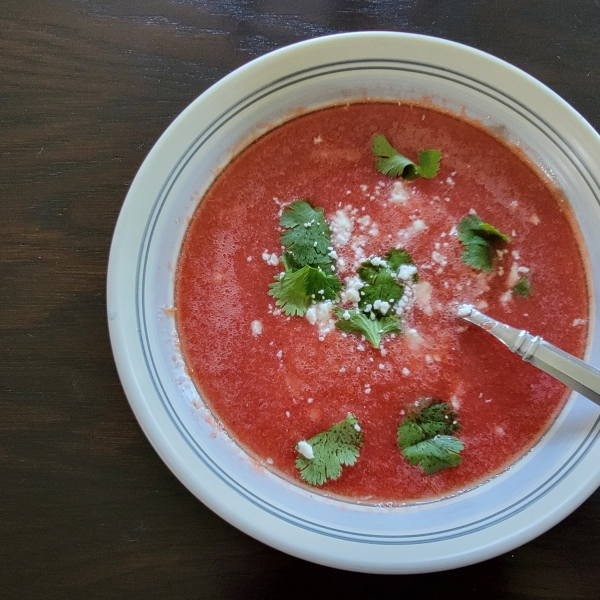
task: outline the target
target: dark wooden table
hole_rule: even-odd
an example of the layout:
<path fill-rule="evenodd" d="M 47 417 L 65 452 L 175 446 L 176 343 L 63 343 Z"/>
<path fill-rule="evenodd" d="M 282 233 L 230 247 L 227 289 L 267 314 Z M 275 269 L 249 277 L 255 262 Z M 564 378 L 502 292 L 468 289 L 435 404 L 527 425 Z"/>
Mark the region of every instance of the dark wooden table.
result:
<path fill-rule="evenodd" d="M 280 553 L 240 533 L 204 507 L 171 475 L 140 431 L 121 388 L 111 354 L 105 315 L 105 277 L 111 235 L 122 203 L 137 169 L 156 139 L 183 108 L 215 81 L 252 58 L 291 43 L 329 33 L 370 29 L 417 32 L 448 38 L 490 52 L 524 69 L 559 93 L 599 130 L 600 126 L 600 3 L 596 0 L 500 0 L 479 2 L 455 0 L 47 0 L 4 0 L 0 5 L 0 249 L 0 598 L 279 598 L 283 597 L 384 598 L 600 599 L 600 491 L 556 528 L 523 547 L 488 562 L 450 572 L 418 576 L 378 576 L 348 573 L 311 564 Z"/>

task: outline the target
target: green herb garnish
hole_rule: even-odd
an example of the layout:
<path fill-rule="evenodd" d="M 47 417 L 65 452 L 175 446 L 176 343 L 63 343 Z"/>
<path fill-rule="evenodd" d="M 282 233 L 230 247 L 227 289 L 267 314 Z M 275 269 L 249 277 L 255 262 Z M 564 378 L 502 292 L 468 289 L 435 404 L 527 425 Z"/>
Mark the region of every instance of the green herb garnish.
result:
<path fill-rule="evenodd" d="M 340 281 L 333 271 L 334 261 L 330 254 L 332 250 L 330 243 L 331 232 L 324 218 L 322 208 L 314 209 L 307 201 L 297 200 L 286 209 L 281 217 L 280 224 L 284 229 L 280 239 L 285 248 L 281 258 L 286 272 L 275 277 L 275 282 L 270 284 L 269 294 L 276 299 L 276 304 L 288 316 L 303 316 L 312 303 L 335 299 L 342 287 Z"/>
<path fill-rule="evenodd" d="M 402 332 L 399 318 L 395 315 L 391 315 L 377 319 L 372 319 L 358 310 L 346 310 L 342 308 L 334 308 L 334 314 L 339 318 L 336 322 L 336 327 L 346 333 L 358 333 L 363 335 L 375 348 L 379 348 L 380 342 L 385 335 Z"/>
<path fill-rule="evenodd" d="M 494 243 L 499 241 L 510 242 L 510 238 L 491 225 L 482 221 L 479 216 L 472 214 L 462 218 L 458 225 L 458 239 L 465 246 L 465 250 L 462 255 L 462 259 L 467 265 L 479 270 L 486 272 L 492 271 L 492 252 Z"/>
<path fill-rule="evenodd" d="M 531 283 L 529 277 L 525 275 L 513 286 L 512 290 L 518 295 L 524 298 L 528 297 L 532 294 Z"/>
<path fill-rule="evenodd" d="M 401 422 L 398 428 L 398 446 L 405 458 L 413 465 L 418 465 L 428 475 L 448 467 L 452 467 L 460 465 L 462 461 L 460 453 L 463 449 L 463 443 L 452 434 L 460 429 L 460 424 L 454 411 L 449 410 L 449 405 L 444 402 L 436 401 L 430 398 L 423 398 L 417 403 L 414 408 Z"/>
<path fill-rule="evenodd" d="M 439 169 L 441 156 L 441 150 L 423 150 L 419 152 L 419 164 L 414 163 L 394 149 L 390 144 L 384 135 L 377 135 L 373 137 L 372 148 L 372 152 L 378 159 L 375 165 L 376 169 L 383 174 L 392 177 L 401 177 L 408 180 L 413 180 L 420 176 L 429 179 L 434 178 Z"/>
<path fill-rule="evenodd" d="M 330 429 L 318 434 L 306 441 L 312 448 L 314 458 L 308 459 L 301 454 L 296 459 L 296 466 L 300 471 L 300 476 L 311 485 L 323 485 L 326 481 L 338 479 L 342 473 L 342 467 L 355 465 L 360 453 L 360 449 L 363 444 L 363 436 L 357 418 L 349 412 L 345 420 L 333 425 Z"/>
<path fill-rule="evenodd" d="M 319 208 L 315 209 L 307 202 L 303 200 L 296 200 L 284 211 L 279 224 L 285 228 L 280 240 L 286 249 L 285 253 L 288 263 L 300 268 L 306 265 L 325 265 L 332 264 L 333 260 L 329 255 L 331 248 L 330 242 L 331 232 L 323 214 L 323 209 Z"/>
<path fill-rule="evenodd" d="M 362 263 L 357 272 L 364 284 L 360 291 L 360 299 L 358 303 L 358 309 L 346 310 L 342 308 L 336 308 L 334 312 L 338 319 L 336 323 L 337 328 L 347 333 L 358 333 L 363 335 L 374 347 L 378 348 L 383 337 L 391 333 L 401 333 L 400 319 L 396 313 L 398 304 L 404 295 L 404 283 L 407 277 L 414 281 L 418 280 L 414 263 L 409 253 L 403 250 L 392 249 L 382 258 L 372 258 Z M 404 275 L 401 269 L 409 266 L 414 268 L 408 271 L 409 275 Z M 405 279 L 400 278 L 401 273 Z"/>
<path fill-rule="evenodd" d="M 277 299 L 276 303 L 287 316 L 303 316 L 311 305 L 315 302 L 320 302 L 334 299 L 341 289 L 340 280 L 333 274 L 307 265 L 296 271 L 287 271 L 271 284 L 269 294 Z"/>

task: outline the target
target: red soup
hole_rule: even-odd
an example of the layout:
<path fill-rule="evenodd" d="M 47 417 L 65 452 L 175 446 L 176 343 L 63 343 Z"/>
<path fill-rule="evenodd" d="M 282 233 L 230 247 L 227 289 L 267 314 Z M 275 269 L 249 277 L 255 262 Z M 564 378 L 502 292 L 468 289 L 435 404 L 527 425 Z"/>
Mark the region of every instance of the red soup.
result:
<path fill-rule="evenodd" d="M 328 108 L 293 119 L 260 138 L 230 163 L 203 199 L 189 227 L 179 261 L 176 288 L 176 315 L 186 365 L 209 408 L 228 432 L 253 458 L 282 475 L 303 485 L 296 467 L 296 446 L 353 413 L 359 421 L 365 441 L 356 465 L 344 468 L 341 477 L 316 489 L 326 493 L 368 502 L 406 502 L 435 498 L 471 487 L 507 467 L 539 440 L 563 405 L 568 392 L 563 385 L 523 361 L 483 331 L 456 318 L 457 305 L 468 301 L 495 318 L 539 335 L 568 352 L 582 356 L 587 335 L 588 299 L 586 277 L 576 231 L 565 202 L 519 154 L 476 124 L 422 106 L 386 103 L 362 103 Z M 356 334 L 340 332 L 328 307 L 317 305 L 304 317 L 284 315 L 267 292 L 276 275 L 283 271 L 280 218 L 286 207 L 299 198 L 322 210 L 332 232 L 331 244 L 337 257 L 336 272 L 348 300 L 359 264 L 372 256 L 383 256 L 392 248 L 407 249 L 418 269 L 419 281 L 412 286 L 410 303 L 401 318 L 403 333 L 385 337 L 378 349 Z M 428 475 L 405 460 L 397 446 L 397 425 L 419 398 L 430 397 L 448 402 L 457 412 L 462 426 L 457 435 L 463 444 L 462 464 Z M 421 149 L 441 149 L 441 168 L 434 178 L 407 180 L 387 177 L 376 170 L 371 147 L 374 134 L 384 134 L 395 149 L 415 160 Z M 477 270 L 460 259 L 465 249 L 457 235 L 457 223 L 473 212 L 511 238 L 494 248 L 492 272 Z M 526 277 L 532 293 L 524 298 L 513 287 Z"/>

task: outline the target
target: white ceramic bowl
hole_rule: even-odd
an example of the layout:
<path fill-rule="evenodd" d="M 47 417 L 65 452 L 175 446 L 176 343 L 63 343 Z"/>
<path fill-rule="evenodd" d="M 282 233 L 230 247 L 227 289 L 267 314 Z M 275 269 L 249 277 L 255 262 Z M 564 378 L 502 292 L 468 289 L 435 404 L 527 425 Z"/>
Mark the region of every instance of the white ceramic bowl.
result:
<path fill-rule="evenodd" d="M 207 410 L 191 406 L 199 396 L 185 372 L 176 340 L 174 318 L 168 309 L 174 302 L 174 269 L 188 220 L 216 173 L 247 143 L 300 108 L 318 107 L 345 99 L 381 98 L 427 100 L 446 109 L 458 110 L 498 131 L 519 147 L 568 195 L 581 228 L 590 258 L 593 293 L 591 315 L 595 319 L 600 281 L 600 245 L 594 232 L 600 231 L 600 138 L 578 113 L 538 81 L 500 60 L 467 47 L 439 39 L 407 34 L 366 32 L 320 38 L 291 46 L 254 60 L 217 83 L 191 104 L 162 135 L 140 168 L 121 211 L 111 248 L 108 279 L 108 316 L 115 359 L 127 397 L 142 428 L 165 463 L 189 490 L 219 515 L 243 531 L 283 551 L 322 564 L 359 571 L 386 573 L 414 573 L 454 568 L 490 558 L 526 542 L 556 524 L 586 499 L 600 483 L 600 408 L 574 394 L 546 437 L 512 468 L 483 485 L 455 497 L 420 505 L 386 508 L 332 500 L 292 484 L 271 473 L 262 471 L 224 434 L 215 436 Z M 592 330 L 587 359 L 600 365 L 600 342 Z"/>

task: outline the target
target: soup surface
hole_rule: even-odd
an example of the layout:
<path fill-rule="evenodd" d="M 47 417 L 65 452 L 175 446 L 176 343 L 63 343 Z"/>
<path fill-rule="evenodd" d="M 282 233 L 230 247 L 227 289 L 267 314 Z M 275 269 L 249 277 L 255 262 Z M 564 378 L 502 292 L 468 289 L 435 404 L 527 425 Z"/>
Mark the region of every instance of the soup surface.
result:
<path fill-rule="evenodd" d="M 467 301 L 499 320 L 535 333 L 568 352 L 581 356 L 587 339 L 588 298 L 584 266 L 566 204 L 518 154 L 484 130 L 457 117 L 419 106 L 387 103 L 363 103 L 328 108 L 293 119 L 259 139 L 229 164 L 203 199 L 189 227 L 180 256 L 176 286 L 176 318 L 186 364 L 208 406 L 229 433 L 248 453 L 267 467 L 302 484 L 295 464 L 297 443 L 323 431 L 353 412 L 360 422 L 365 441 L 356 465 L 345 468 L 340 478 L 319 488 L 322 492 L 368 502 L 406 502 L 432 499 L 470 487 L 509 466 L 542 436 L 566 400 L 567 388 L 511 353 L 487 333 L 456 318 L 457 305 Z M 283 210 L 297 198 L 323 208 L 338 258 L 337 274 L 344 286 L 355 275 L 357 266 L 372 255 L 382 256 L 394 246 L 410 252 L 420 275 L 410 308 L 402 317 L 403 334 L 386 338 L 377 349 L 356 334 L 342 334 L 326 313 L 322 319 L 285 316 L 267 293 L 275 275 L 283 271 L 280 220 Z M 464 445 L 461 465 L 429 475 L 406 461 L 397 448 L 397 426 L 409 407 L 424 396 L 449 402 L 458 413 L 462 427 L 457 435 Z M 441 169 L 435 178 L 406 181 L 384 176 L 375 169 L 371 145 L 374 134 L 384 134 L 397 150 L 415 160 L 421 149 L 441 149 Z M 457 236 L 457 223 L 473 212 L 512 238 L 496 249 L 491 273 L 476 270 L 460 260 L 464 249 Z M 521 297 L 511 289 L 525 274 L 531 283 L 531 296 Z"/>

